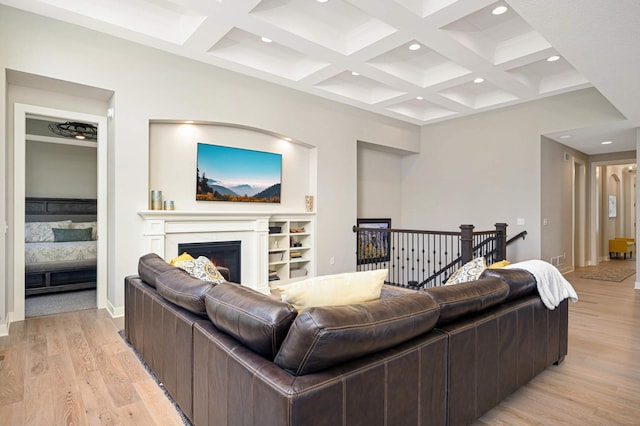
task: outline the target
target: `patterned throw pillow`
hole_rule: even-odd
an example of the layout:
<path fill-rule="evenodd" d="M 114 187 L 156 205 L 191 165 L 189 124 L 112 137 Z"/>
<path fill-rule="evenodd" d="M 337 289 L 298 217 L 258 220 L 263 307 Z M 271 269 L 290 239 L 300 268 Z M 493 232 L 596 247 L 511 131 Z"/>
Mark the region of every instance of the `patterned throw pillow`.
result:
<path fill-rule="evenodd" d="M 459 269 L 455 271 L 447 281 L 445 285 L 457 284 L 463 282 L 474 281 L 478 279 L 482 273 L 487 267 L 484 257 L 479 257 L 469 262 L 464 265 Z"/>
<path fill-rule="evenodd" d="M 71 220 L 64 220 L 66 221 L 44 222 L 25 222 L 25 243 L 40 242 L 54 242 L 54 235 L 52 229 L 55 228 L 61 229 L 65 228 L 69 228 L 71 224 Z"/>
<path fill-rule="evenodd" d="M 201 256 L 196 259 L 188 260 L 179 260 L 174 263 L 175 266 L 184 270 L 194 277 L 205 281 L 209 281 L 218 284 L 225 281 L 224 277 L 220 273 L 212 262 L 204 256 Z"/>

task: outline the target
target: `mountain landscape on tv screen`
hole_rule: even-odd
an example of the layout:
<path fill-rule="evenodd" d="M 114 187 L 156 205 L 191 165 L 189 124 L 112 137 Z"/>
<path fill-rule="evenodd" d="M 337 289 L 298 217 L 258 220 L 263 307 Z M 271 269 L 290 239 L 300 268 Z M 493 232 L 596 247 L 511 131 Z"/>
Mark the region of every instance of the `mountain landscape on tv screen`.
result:
<path fill-rule="evenodd" d="M 205 201 L 227 201 L 250 202 L 280 203 L 281 184 L 279 183 L 268 187 L 246 184 L 235 185 L 227 187 L 221 184 L 221 182 L 198 175 L 197 186 L 196 200 Z"/>

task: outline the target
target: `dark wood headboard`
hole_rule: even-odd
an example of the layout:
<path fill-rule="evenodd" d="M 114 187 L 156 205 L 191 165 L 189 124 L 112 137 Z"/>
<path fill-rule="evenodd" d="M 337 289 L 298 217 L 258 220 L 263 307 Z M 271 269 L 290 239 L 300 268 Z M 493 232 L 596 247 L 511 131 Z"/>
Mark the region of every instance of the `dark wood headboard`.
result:
<path fill-rule="evenodd" d="M 52 221 L 61 220 L 88 221 L 95 221 L 97 218 L 97 199 L 57 198 L 27 197 L 25 200 L 25 222 Z"/>

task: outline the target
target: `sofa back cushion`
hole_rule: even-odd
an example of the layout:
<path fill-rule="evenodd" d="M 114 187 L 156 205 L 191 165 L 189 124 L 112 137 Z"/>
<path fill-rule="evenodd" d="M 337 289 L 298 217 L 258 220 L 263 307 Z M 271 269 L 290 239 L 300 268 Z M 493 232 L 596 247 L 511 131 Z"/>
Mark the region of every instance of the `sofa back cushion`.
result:
<path fill-rule="evenodd" d="M 161 274 L 169 270 L 178 269 L 163 260 L 161 257 L 154 253 L 150 253 L 140 257 L 138 265 L 138 274 L 143 281 L 155 288 L 155 279 Z"/>
<path fill-rule="evenodd" d="M 535 277 L 528 271 L 521 269 L 488 269 L 483 272 L 482 277 L 492 277 L 500 279 L 506 283 L 509 287 L 509 293 L 505 301 L 506 302 L 526 296 L 537 293 L 537 283 Z"/>
<path fill-rule="evenodd" d="M 438 318 L 439 310 L 437 303 L 427 294 L 415 292 L 352 305 L 312 307 L 302 312 L 298 315 L 274 360 L 276 364 L 296 375 L 303 375 L 319 371 L 338 364 L 397 345 L 427 332 L 433 328 Z"/>
<path fill-rule="evenodd" d="M 246 287 L 231 283 L 224 282 L 217 285 L 207 292 L 205 299 L 206 310 L 210 320 L 220 330 L 230 335 L 258 354 L 272 361 L 279 349 L 297 314 L 296 309 L 291 305 Z"/>
<path fill-rule="evenodd" d="M 210 288 L 216 284 L 208 281 L 204 281 L 193 277 L 187 272 L 178 268 L 173 268 L 157 276 L 155 282 L 155 286 L 159 294 L 169 301 L 196 314 L 202 315 L 206 315 L 206 309 L 204 299 L 204 295 Z"/>
<path fill-rule="evenodd" d="M 488 277 L 474 281 L 426 289 L 424 292 L 432 296 L 439 305 L 440 309 L 440 317 L 437 324 L 443 324 L 452 321 L 457 318 L 478 312 L 503 302 L 506 298 L 509 292 L 509 288 L 507 284 L 498 278 Z"/>

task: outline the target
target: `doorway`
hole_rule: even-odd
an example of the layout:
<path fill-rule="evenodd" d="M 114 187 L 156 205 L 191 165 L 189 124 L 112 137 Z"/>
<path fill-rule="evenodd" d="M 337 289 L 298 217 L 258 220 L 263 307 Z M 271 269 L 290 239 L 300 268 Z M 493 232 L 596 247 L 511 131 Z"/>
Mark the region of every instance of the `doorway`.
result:
<path fill-rule="evenodd" d="M 600 262 L 609 260 L 608 245 L 609 239 L 620 237 L 628 237 L 635 238 L 636 232 L 636 162 L 635 158 L 595 162 L 591 163 L 590 194 L 590 226 L 592 230 L 589 255 L 590 265 L 597 266 Z M 615 196 L 615 209 L 610 212 L 610 196 Z"/>
<path fill-rule="evenodd" d="M 14 237 L 13 256 L 14 260 L 13 271 L 13 297 L 14 305 L 12 321 L 22 321 L 25 316 L 25 228 L 26 164 L 26 141 L 27 137 L 26 124 L 28 118 L 39 118 L 45 120 L 62 120 L 90 123 L 98 128 L 97 143 L 97 234 L 104 237 L 97 239 L 96 305 L 98 309 L 106 308 L 107 294 L 107 213 L 107 117 L 76 112 L 16 103 L 14 108 Z"/>

